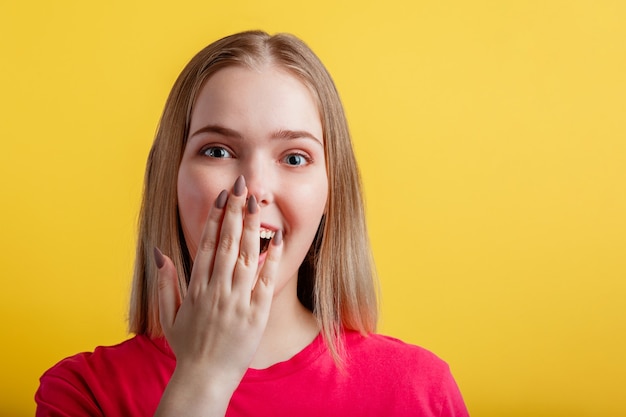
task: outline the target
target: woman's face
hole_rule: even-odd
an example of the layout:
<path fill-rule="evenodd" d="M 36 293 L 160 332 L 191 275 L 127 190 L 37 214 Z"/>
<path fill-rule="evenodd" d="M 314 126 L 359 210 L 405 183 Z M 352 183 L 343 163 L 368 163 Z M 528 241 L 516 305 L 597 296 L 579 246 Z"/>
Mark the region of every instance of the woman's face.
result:
<path fill-rule="evenodd" d="M 277 285 L 277 291 L 294 278 L 312 242 L 326 206 L 328 187 L 321 120 L 314 99 L 306 86 L 296 78 L 285 71 L 270 65 L 256 71 L 241 67 L 227 67 L 212 75 L 199 92 L 191 117 L 189 136 L 178 172 L 178 205 L 184 235 L 190 254 L 194 259 L 208 212 L 219 193 L 225 189 L 230 191 L 238 176 L 244 175 L 250 196 L 254 195 L 259 203 L 262 229 L 283 231 L 284 245 Z"/>

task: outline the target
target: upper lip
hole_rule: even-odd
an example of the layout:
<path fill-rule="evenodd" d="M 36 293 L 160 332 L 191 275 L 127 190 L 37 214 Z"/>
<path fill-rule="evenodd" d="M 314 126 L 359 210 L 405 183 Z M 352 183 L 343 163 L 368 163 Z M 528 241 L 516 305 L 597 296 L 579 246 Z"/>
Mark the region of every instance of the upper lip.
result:
<path fill-rule="evenodd" d="M 278 228 L 274 226 L 265 223 L 261 223 L 260 227 L 264 229 L 266 229 L 275 232 L 279 229 Z"/>

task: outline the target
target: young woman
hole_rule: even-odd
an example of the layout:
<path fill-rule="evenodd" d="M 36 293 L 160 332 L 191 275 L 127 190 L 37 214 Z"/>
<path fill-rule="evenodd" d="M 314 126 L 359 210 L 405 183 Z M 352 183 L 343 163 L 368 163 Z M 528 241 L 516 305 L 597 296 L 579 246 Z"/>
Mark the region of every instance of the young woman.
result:
<path fill-rule="evenodd" d="M 116 346 L 101 348 L 65 359 L 44 374 L 36 398 L 39 416 L 467 416 L 465 405 L 447 365 L 426 350 L 374 333 L 377 317 L 374 275 L 365 222 L 359 177 L 342 105 L 331 78 L 312 50 L 294 36 L 247 32 L 220 39 L 197 54 L 179 76 L 167 101 L 147 165 L 130 314 L 130 329 L 136 336 Z"/>

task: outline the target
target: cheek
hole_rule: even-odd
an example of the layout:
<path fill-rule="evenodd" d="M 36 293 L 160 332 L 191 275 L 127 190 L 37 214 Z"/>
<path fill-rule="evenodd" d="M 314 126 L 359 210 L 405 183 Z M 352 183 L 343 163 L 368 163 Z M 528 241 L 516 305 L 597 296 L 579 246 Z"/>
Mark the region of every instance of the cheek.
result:
<path fill-rule="evenodd" d="M 310 205 L 310 215 L 319 220 L 326 210 L 327 201 L 328 197 L 328 188 L 326 182 L 318 186 L 312 193 L 313 197 Z M 317 229 L 317 224 L 314 228 Z"/>
<path fill-rule="evenodd" d="M 200 238 L 211 205 L 221 190 L 215 190 L 216 187 L 211 185 L 211 181 L 207 180 L 206 176 L 199 175 L 189 170 L 182 169 L 179 171 L 178 184 L 178 208 L 184 235 L 187 244 L 190 250 L 195 254 L 195 249 Z"/>
<path fill-rule="evenodd" d="M 325 213 L 328 194 L 328 187 L 326 177 L 324 177 L 306 187 L 300 186 L 294 188 L 294 193 L 290 196 L 291 204 L 290 204 L 293 215 L 293 219 L 297 222 L 297 227 L 303 229 L 308 236 L 312 240 L 316 232 L 323 214 Z"/>

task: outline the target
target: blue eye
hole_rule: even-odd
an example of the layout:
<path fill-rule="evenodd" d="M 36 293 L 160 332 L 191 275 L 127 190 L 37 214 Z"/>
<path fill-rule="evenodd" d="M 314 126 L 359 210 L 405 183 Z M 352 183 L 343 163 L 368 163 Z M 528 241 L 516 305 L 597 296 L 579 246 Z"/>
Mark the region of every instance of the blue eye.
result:
<path fill-rule="evenodd" d="M 212 158 L 231 158 L 232 156 L 229 151 L 222 147 L 216 146 L 212 146 L 206 148 L 202 150 L 202 154 Z"/>
<path fill-rule="evenodd" d="M 284 161 L 287 165 L 294 166 L 302 166 L 307 164 L 311 161 L 305 155 L 294 153 L 295 154 L 291 154 L 287 155 L 284 159 Z"/>

